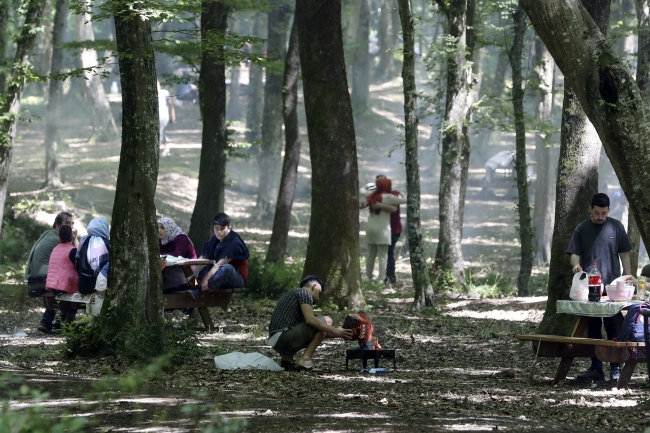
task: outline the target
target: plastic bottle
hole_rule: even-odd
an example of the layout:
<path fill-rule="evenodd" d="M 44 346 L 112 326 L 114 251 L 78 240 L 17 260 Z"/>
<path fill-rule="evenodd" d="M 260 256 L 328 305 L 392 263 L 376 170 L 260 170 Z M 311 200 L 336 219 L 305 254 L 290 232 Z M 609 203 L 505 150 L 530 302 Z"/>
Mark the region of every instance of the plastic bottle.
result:
<path fill-rule="evenodd" d="M 599 302 L 601 297 L 602 285 L 602 278 L 600 273 L 597 267 L 597 263 L 595 261 L 591 270 L 588 274 L 588 285 L 589 289 L 588 300 L 594 302 Z"/>

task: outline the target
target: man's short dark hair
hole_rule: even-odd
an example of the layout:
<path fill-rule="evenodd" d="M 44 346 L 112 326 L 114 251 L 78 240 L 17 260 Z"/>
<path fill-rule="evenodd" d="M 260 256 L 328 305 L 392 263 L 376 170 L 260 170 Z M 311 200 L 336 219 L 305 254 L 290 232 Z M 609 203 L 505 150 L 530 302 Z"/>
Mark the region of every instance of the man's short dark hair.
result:
<path fill-rule="evenodd" d="M 595 206 L 606 208 L 604 207 L 610 207 L 610 200 L 608 196 L 604 193 L 596 193 L 592 198 L 591 205 L 592 209 Z"/>
<path fill-rule="evenodd" d="M 300 287 L 301 288 L 314 282 L 318 283 L 321 287 L 322 288 L 321 292 L 325 292 L 325 284 L 317 277 L 313 275 L 308 275 L 301 280 L 299 285 Z"/>
<path fill-rule="evenodd" d="M 641 273 L 641 276 L 648 277 L 650 277 L 650 264 L 643 266 Z"/>
<path fill-rule="evenodd" d="M 67 242 L 71 242 L 72 240 L 72 229 L 70 226 L 66 225 L 61 225 L 61 226 L 58 232 L 59 237 L 60 241 L 64 243 Z"/>
<path fill-rule="evenodd" d="M 71 213 L 64 211 L 58 214 L 55 218 L 54 224 L 53 224 L 52 228 L 63 225 L 68 218 L 72 218 L 73 216 Z"/>
<path fill-rule="evenodd" d="M 387 177 L 383 174 L 377 174 L 376 176 L 376 180 L 383 177 L 383 178 Z"/>
<path fill-rule="evenodd" d="M 213 219 L 213 225 L 218 225 L 224 227 L 230 226 L 231 222 L 230 218 L 227 214 L 222 212 L 223 213 L 218 213 Z"/>

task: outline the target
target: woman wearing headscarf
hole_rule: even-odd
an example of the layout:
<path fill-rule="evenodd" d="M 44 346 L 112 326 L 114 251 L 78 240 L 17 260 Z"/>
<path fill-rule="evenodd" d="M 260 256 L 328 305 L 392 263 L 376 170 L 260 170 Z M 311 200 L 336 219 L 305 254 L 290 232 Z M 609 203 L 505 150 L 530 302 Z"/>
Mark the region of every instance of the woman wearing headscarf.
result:
<path fill-rule="evenodd" d="M 97 277 L 105 264 L 109 262 L 110 241 L 109 240 L 109 225 L 107 220 L 102 216 L 91 220 L 88 225 L 87 230 L 88 234 L 82 238 L 77 249 L 76 262 L 75 266 L 79 275 L 79 292 L 83 294 L 91 294 L 95 292 L 95 288 Z"/>
<path fill-rule="evenodd" d="M 379 265 L 379 281 L 385 280 L 386 274 L 386 266 L 388 249 L 391 244 L 391 240 L 390 217 L 392 212 L 396 211 L 398 205 L 406 203 L 406 199 L 402 197 L 398 197 L 391 194 L 392 188 L 392 183 L 390 179 L 384 178 L 380 178 L 376 180 L 376 188 L 374 192 L 367 197 L 366 201 L 369 207 L 369 216 L 366 228 L 366 236 L 368 247 L 368 254 L 366 262 L 366 271 L 368 280 L 372 280 L 375 259 L 378 257 Z"/>
<path fill-rule="evenodd" d="M 159 236 L 160 255 L 167 256 L 181 257 L 189 259 L 196 259 L 197 257 L 195 249 L 191 241 L 176 224 L 172 218 L 164 217 L 157 220 Z M 187 280 L 182 269 L 178 267 L 170 268 L 167 267 L 163 269 L 163 291 L 182 290 L 187 289 Z"/>

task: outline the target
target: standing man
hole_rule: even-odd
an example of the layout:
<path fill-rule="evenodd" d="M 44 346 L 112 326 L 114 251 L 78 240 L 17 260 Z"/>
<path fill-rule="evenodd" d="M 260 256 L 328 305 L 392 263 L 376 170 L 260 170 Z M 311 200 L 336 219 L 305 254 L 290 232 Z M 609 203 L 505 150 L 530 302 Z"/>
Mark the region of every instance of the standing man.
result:
<path fill-rule="evenodd" d="M 324 283 L 317 277 L 311 275 L 304 278 L 300 283 L 300 288 L 293 289 L 279 299 L 273 312 L 269 328 L 269 344 L 281 357 L 281 366 L 292 371 L 312 370 L 314 366 L 312 359 L 313 354 L 325 337 L 352 340 L 352 330 L 332 327 L 332 318 L 325 316 L 315 317 L 313 309 L 314 300 L 318 300 L 320 295 L 324 289 Z M 304 348 L 305 350 L 299 360 L 294 365 L 294 357 L 297 352 Z"/>
<path fill-rule="evenodd" d="M 619 259 L 623 263 L 623 275 L 631 275 L 631 269 L 629 253 L 632 247 L 622 223 L 614 218 L 608 218 L 610 203 L 609 197 L 603 193 L 598 193 L 593 196 L 589 210 L 591 218 L 582 222 L 576 227 L 567 251 L 574 274 L 580 272 L 590 272 L 595 262 L 602 276 L 603 285 L 609 284 L 621 275 Z M 617 329 L 612 318 L 590 318 L 588 326 L 588 338 L 602 339 L 601 324 L 604 324 L 608 340 L 612 340 L 617 334 Z M 577 376 L 577 380 L 605 380 L 601 361 L 593 356 L 590 368 Z M 620 377 L 620 363 L 610 363 L 610 379 L 617 382 Z"/>
<path fill-rule="evenodd" d="M 169 143 L 164 131 L 168 124 L 169 123 L 175 123 L 175 108 L 172 102 L 169 91 L 162 88 L 160 82 L 157 81 L 158 98 L 159 108 L 159 139 L 160 143 L 163 147 L 162 157 L 170 156 Z"/>

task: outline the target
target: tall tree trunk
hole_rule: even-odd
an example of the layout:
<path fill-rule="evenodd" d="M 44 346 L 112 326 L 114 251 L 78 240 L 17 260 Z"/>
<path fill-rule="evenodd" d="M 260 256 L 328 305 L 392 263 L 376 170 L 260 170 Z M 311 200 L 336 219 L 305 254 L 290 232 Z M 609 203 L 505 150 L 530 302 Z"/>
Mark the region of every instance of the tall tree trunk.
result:
<path fill-rule="evenodd" d="M 349 83 L 353 81 L 353 59 L 359 43 L 358 34 L 360 24 L 362 1 L 355 1 L 343 2 L 343 13 L 347 15 L 346 25 L 344 29 L 345 39 L 344 50 L 347 75 Z"/>
<path fill-rule="evenodd" d="M 0 239 L 2 234 L 2 224 L 13 151 L 20 109 L 22 92 L 26 82 L 26 76 L 25 72 L 31 70 L 30 54 L 33 47 L 38 29 L 41 23 L 45 0 L 27 0 L 24 4 L 24 22 L 15 41 L 16 49 L 11 72 L 6 83 L 7 89 L 2 95 L 2 104 L 0 104 Z"/>
<path fill-rule="evenodd" d="M 151 34 L 151 23 L 140 18 L 143 11 L 141 6 L 131 9 L 126 2 L 114 2 L 113 6 L 122 93 L 122 139 L 111 231 L 110 271 L 106 296 L 98 326 L 92 328 L 103 341 L 108 342 L 111 350 L 126 357 L 143 359 L 162 352 L 165 340 L 163 320 L 162 279 L 154 198 L 157 182 L 159 155 L 159 142 L 158 105 L 155 62 Z M 141 347 L 143 334 L 147 336 L 147 353 Z"/>
<path fill-rule="evenodd" d="M 345 70 L 341 24 L 341 0 L 302 0 L 297 2 L 295 15 L 298 27 L 304 98 L 312 166 L 312 200 L 309 236 L 303 275 L 314 274 L 324 280 L 329 288 L 325 293 L 326 298 L 340 307 L 358 306 L 363 302 L 360 281 L 359 244 L 358 171 L 354 126 Z M 331 230 L 336 230 L 336 236 L 332 236 Z"/>
<path fill-rule="evenodd" d="M 554 182 L 557 159 L 552 158 L 554 154 L 552 147 L 554 136 L 537 132 L 535 136 L 536 154 L 536 167 L 537 177 L 535 185 L 535 196 L 533 210 L 533 224 L 535 232 L 536 262 L 539 266 L 550 262 L 551 255 L 551 244 L 554 224 L 555 206 L 555 195 Z M 535 45 L 536 49 L 535 70 L 539 81 L 536 114 L 536 118 L 540 123 L 550 125 L 552 121 L 552 111 L 554 99 L 554 74 L 555 62 L 541 40 L 536 38 Z"/>
<path fill-rule="evenodd" d="M 5 69 L 7 62 L 6 56 L 7 56 L 6 50 L 8 42 L 9 33 L 8 28 L 10 3 L 6 1 L 2 1 L 0 4 L 0 94 L 4 94 L 6 89 L 6 82 L 7 72 Z"/>
<path fill-rule="evenodd" d="M 556 315 L 556 301 L 569 299 L 569 293 L 573 276 L 566 252 L 575 227 L 585 219 L 586 211 L 590 205 L 592 196 L 598 191 L 598 171 L 601 145 L 594 128 L 587 118 L 575 90 L 571 87 L 572 83 L 565 74 L 565 88 L 562 117 L 561 138 L 558 173 L 556 185 L 556 198 L 555 221 L 549 270 L 548 299 L 543 319 L 538 328 L 538 332 L 562 335 L 569 335 L 576 320 L 564 314 Z M 610 0 L 586 1 L 587 11 L 600 28 L 602 33 L 606 34 L 609 20 Z M 537 32 L 560 68 L 560 60 L 549 45 L 550 39 L 540 34 L 539 23 L 531 18 Z M 521 0 L 524 8 L 530 17 L 527 1 Z"/>
<path fill-rule="evenodd" d="M 49 76 L 51 69 L 53 46 L 52 36 L 53 24 L 53 20 L 51 19 L 52 11 L 50 2 L 46 2 L 43 13 L 44 18 L 43 21 L 43 28 L 41 36 L 41 44 L 42 46 L 40 55 L 39 55 L 41 64 L 39 65 L 41 74 L 45 76 Z M 47 105 L 49 96 L 49 87 L 51 79 L 47 78 L 44 82 L 41 83 L 43 92 L 44 104 Z"/>
<path fill-rule="evenodd" d="M 647 0 L 636 0 L 636 10 L 638 30 L 638 53 L 637 60 L 636 81 L 640 91 L 642 92 L 642 98 L 646 103 L 650 103 L 650 2 Z M 628 218 L 628 226 L 627 233 L 633 248 L 630 254 L 631 269 L 632 275 L 637 276 L 640 242 L 640 234 L 634 213 L 629 207 Z"/>
<path fill-rule="evenodd" d="M 472 59 L 473 46 L 467 43 L 466 34 L 467 27 L 474 18 L 467 13 L 475 8 L 468 8 L 468 0 L 453 0 L 447 4 L 441 0 L 437 3 L 447 18 L 448 36 L 456 41 L 456 50 L 447 56 L 446 85 L 446 102 L 442 146 L 439 203 L 439 219 L 440 223 L 439 238 L 434 266 L 438 280 L 450 271 L 458 286 L 465 287 L 464 260 L 462 248 L 462 235 L 464 206 L 467 184 L 470 147 L 467 120 L 472 104 L 471 95 L 472 79 L 471 68 L 467 68 L 467 62 Z M 447 281 L 446 277 L 440 281 Z"/>
<path fill-rule="evenodd" d="M 261 220 L 270 221 L 273 216 L 280 178 L 283 115 L 282 106 L 282 90 L 283 76 L 282 67 L 286 54 L 286 39 L 288 20 L 290 16 L 288 4 L 283 1 L 273 3 L 276 8 L 268 13 L 267 61 L 269 65 L 266 69 L 266 80 L 264 90 L 264 104 L 260 153 L 258 157 L 259 169 L 259 176 L 257 206 Z"/>
<path fill-rule="evenodd" d="M 486 105 L 493 104 L 491 100 L 500 97 L 503 93 L 508 75 L 507 75 L 509 63 L 507 60 L 506 56 L 497 51 L 497 63 L 494 75 L 491 79 L 489 84 L 486 87 L 487 91 L 483 92 L 487 97 Z M 483 130 L 480 135 L 477 141 L 480 144 L 489 146 L 495 134 L 495 130 L 489 129 L 491 130 Z M 505 22 L 500 21 L 500 25 L 505 26 Z"/>
<path fill-rule="evenodd" d="M 368 44 L 370 32 L 370 0 L 360 0 L 354 3 L 360 4 L 359 10 L 358 25 L 356 28 L 356 35 L 352 52 L 352 74 L 352 88 L 351 101 L 354 111 L 367 110 L 368 106 L 370 75 L 370 59 L 368 49 Z"/>
<path fill-rule="evenodd" d="M 294 198 L 297 179 L 297 171 L 300 159 L 301 140 L 300 138 L 297 109 L 298 105 L 298 84 L 300 69 L 299 42 L 298 37 L 297 23 L 294 19 L 284 68 L 283 95 L 285 146 L 285 152 L 280 186 L 273 224 L 273 228 L 266 260 L 270 262 L 282 263 L 285 257 L 291 218 L 291 212 Z"/>
<path fill-rule="evenodd" d="M 98 141 L 112 141 L 118 137 L 119 133 L 111 111 L 110 105 L 106 97 L 104 88 L 102 84 L 100 76 L 95 73 L 84 71 L 84 78 L 86 97 L 89 105 L 94 132 L 89 141 L 92 143 Z M 77 36 L 78 42 L 95 41 L 90 12 L 86 12 L 75 16 L 75 24 Z M 89 68 L 98 66 L 98 58 L 95 50 L 83 48 L 80 52 L 80 60 L 83 68 Z M 90 7 L 90 0 L 84 0 L 86 7 Z"/>
<path fill-rule="evenodd" d="M 246 120 L 246 129 L 245 138 L 246 142 L 256 144 L 260 139 L 261 133 L 263 102 L 263 68 L 258 64 L 252 61 L 249 71 L 249 77 L 248 96 Z M 264 13 L 254 13 L 252 21 L 252 35 L 256 37 L 264 37 L 263 30 L 264 22 L 263 24 Z M 255 147 L 253 152 L 256 152 Z"/>
<path fill-rule="evenodd" d="M 434 292 L 429 278 L 428 269 L 424 252 L 421 230 L 420 205 L 420 175 L 418 155 L 418 128 L 419 120 L 417 114 L 417 94 L 415 78 L 415 44 L 414 37 L 415 31 L 412 11 L 411 0 L 398 0 L 399 13 L 403 35 L 404 46 L 403 50 L 404 56 L 402 73 L 404 97 L 406 171 L 408 196 L 407 203 L 408 237 L 411 268 L 415 291 L 413 309 L 417 311 L 423 307 L 434 305 Z"/>
<path fill-rule="evenodd" d="M 392 22 L 392 16 L 395 0 L 380 0 L 381 8 L 379 19 L 379 23 L 378 36 L 380 48 L 379 55 L 380 59 L 375 74 L 376 78 L 383 80 L 393 78 L 395 74 L 395 67 L 394 56 L 395 40 L 393 37 Z"/>
<path fill-rule="evenodd" d="M 199 84 L 200 101 L 203 121 L 202 145 L 198 181 L 197 196 L 191 219 L 190 229 L 188 234 L 194 245 L 201 245 L 204 240 L 209 239 L 213 232 L 212 223 L 213 218 L 218 212 L 223 211 L 221 197 L 225 180 L 226 148 L 226 91 L 224 53 L 223 46 L 214 43 L 213 39 L 226 33 L 228 8 L 223 1 L 202 0 L 201 24 L 202 56 Z"/>
<path fill-rule="evenodd" d="M 228 120 L 239 120 L 241 117 L 241 113 L 239 100 L 240 96 L 240 64 L 230 65 L 231 79 L 230 89 L 226 112 Z M 231 31 L 237 34 L 241 34 L 241 16 L 238 15 L 237 18 L 233 18 L 229 19 Z"/>
<path fill-rule="evenodd" d="M 62 183 L 60 175 L 58 160 L 58 137 L 59 109 L 61 86 L 61 80 L 51 80 L 48 89 L 48 98 L 46 116 L 46 125 L 45 140 L 44 144 L 46 152 L 45 169 L 45 187 L 60 187 Z M 65 37 L 69 0 L 56 0 L 55 7 L 55 14 L 53 22 L 51 43 L 53 48 L 51 60 L 50 71 L 55 74 L 61 73 L 64 54 L 62 46 Z"/>
<path fill-rule="evenodd" d="M 519 234 L 521 246 L 520 259 L 520 267 L 517 280 L 518 296 L 528 296 L 528 286 L 532 270 L 533 259 L 532 230 L 531 212 L 528 194 L 527 163 L 526 158 L 526 133 L 524 115 L 524 93 L 521 62 L 522 58 L 524 38 L 526 31 L 526 16 L 520 3 L 513 13 L 514 33 L 513 46 L 507 51 L 512 71 L 512 80 L 513 84 L 512 97 L 516 139 L 515 137 L 516 150 L 515 167 L 518 198 L 517 209 L 519 216 Z"/>

